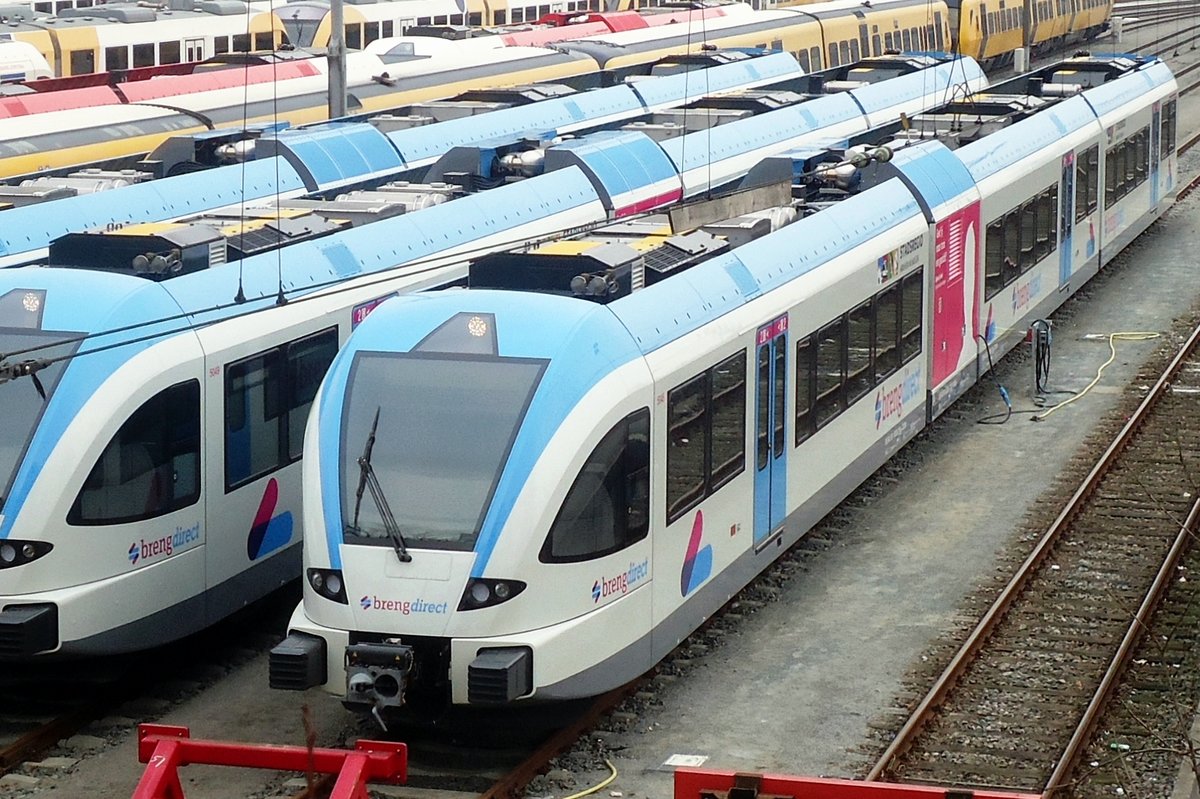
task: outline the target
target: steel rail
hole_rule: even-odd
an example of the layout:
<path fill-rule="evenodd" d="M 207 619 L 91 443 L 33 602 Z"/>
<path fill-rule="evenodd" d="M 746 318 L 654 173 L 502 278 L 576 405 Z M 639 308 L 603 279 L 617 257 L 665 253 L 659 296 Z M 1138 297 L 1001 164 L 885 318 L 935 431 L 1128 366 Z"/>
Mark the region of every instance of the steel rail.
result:
<path fill-rule="evenodd" d="M 934 710 L 942 704 L 1044 560 L 1048 557 L 1065 529 L 1079 514 L 1088 498 L 1139 429 L 1151 409 L 1168 388 L 1172 379 L 1200 341 L 1200 327 L 1196 327 L 1182 347 L 1077 489 L 1057 517 L 984 615 L 866 777 L 866 781 L 885 781 L 894 765 L 909 751 L 920 733 L 932 718 Z"/>

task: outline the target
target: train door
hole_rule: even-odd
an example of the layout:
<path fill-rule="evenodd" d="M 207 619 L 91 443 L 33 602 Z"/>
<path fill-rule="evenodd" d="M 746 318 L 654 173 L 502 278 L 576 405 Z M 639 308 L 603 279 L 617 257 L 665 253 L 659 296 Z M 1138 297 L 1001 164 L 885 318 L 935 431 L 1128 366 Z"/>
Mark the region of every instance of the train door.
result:
<path fill-rule="evenodd" d="M 1157 102 L 1153 105 L 1152 116 L 1152 123 L 1150 128 L 1149 177 L 1151 195 L 1150 202 L 1151 208 L 1157 207 L 1160 199 L 1159 182 L 1159 174 L 1161 147 L 1161 136 L 1162 106 L 1161 102 Z"/>
<path fill-rule="evenodd" d="M 188 62 L 202 61 L 205 57 L 204 39 L 199 38 L 186 39 L 184 43 L 185 55 L 185 61 Z"/>
<path fill-rule="evenodd" d="M 757 548 L 782 527 L 786 511 L 786 423 L 787 343 L 788 317 L 786 313 L 758 329 L 756 337 L 756 422 L 755 474 L 754 489 L 754 543 Z"/>
<path fill-rule="evenodd" d="M 1074 217 L 1075 177 L 1075 153 L 1071 150 L 1062 157 L 1059 199 L 1059 250 L 1060 254 L 1059 275 L 1059 288 L 1065 286 L 1071 277 L 1073 257 L 1072 236 Z"/>

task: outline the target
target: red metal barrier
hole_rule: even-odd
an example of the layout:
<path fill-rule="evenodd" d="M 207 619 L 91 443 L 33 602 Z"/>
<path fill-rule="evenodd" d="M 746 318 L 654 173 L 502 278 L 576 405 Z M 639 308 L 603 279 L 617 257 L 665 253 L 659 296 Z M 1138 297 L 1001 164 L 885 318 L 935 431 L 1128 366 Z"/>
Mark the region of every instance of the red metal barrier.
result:
<path fill-rule="evenodd" d="M 403 783 L 406 779 L 407 749 L 404 743 L 359 740 L 354 750 L 342 750 L 288 746 L 237 743 L 192 739 L 188 728 L 173 725 L 141 724 L 138 729 L 139 742 L 138 753 L 139 761 L 148 765 L 133 795 L 133 799 L 185 799 L 177 769 L 190 764 L 202 764 L 338 775 L 329 799 L 368 799 L 367 782 Z"/>
<path fill-rule="evenodd" d="M 924 786 L 749 773 L 689 768 L 680 768 L 675 771 L 674 799 L 774 799 L 778 797 L 793 797 L 797 799 L 945 799 L 949 797 L 971 797 L 975 799 L 1040 799 L 1040 795 L 973 789 L 958 789 L 948 786 Z"/>

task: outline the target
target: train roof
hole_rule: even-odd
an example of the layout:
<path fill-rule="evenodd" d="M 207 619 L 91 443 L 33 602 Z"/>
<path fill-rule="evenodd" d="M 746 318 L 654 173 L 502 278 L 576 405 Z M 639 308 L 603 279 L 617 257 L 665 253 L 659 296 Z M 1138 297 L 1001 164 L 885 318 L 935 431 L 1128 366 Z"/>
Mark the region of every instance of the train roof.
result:
<path fill-rule="evenodd" d="M 514 141 L 528 135 L 565 133 L 589 125 L 655 110 L 678 103 L 696 93 L 695 76 L 674 75 L 584 92 L 574 92 L 535 103 L 385 133 L 366 123 L 328 123 L 283 131 L 259 140 L 261 159 L 120 188 L 119 202 L 103 193 L 77 196 L 42 205 L 32 205 L 3 211 L 4 224 L 0 226 L 0 260 L 47 246 L 52 239 L 69 232 L 137 220 L 174 218 L 229 204 L 303 190 L 320 191 L 362 181 L 399 163 L 404 168 L 427 166 L 453 146 L 479 141 Z M 775 54 L 713 68 L 705 73 L 703 85 L 714 93 L 802 75 L 791 55 Z M 278 152 L 280 161 L 268 156 Z"/>

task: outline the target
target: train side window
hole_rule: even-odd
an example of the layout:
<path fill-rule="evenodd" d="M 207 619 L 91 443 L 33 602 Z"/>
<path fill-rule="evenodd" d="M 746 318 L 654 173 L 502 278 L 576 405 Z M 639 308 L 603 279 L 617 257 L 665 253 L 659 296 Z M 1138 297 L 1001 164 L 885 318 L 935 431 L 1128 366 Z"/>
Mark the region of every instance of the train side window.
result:
<path fill-rule="evenodd" d="M 878 31 L 871 36 L 871 41 L 872 55 L 881 55 L 883 51 L 881 38 Z"/>
<path fill-rule="evenodd" d="M 909 29 L 906 28 L 901 31 L 902 48 L 904 51 L 908 51 L 912 50 L 912 43 Z"/>
<path fill-rule="evenodd" d="M 286 362 L 288 395 L 286 399 L 288 438 L 288 454 L 291 461 L 302 457 L 303 436 L 311 405 L 321 382 L 338 349 L 338 336 L 335 327 L 318 334 L 292 343 L 287 346 Z"/>
<path fill-rule="evenodd" d="M 870 391 L 875 385 L 873 370 L 873 333 L 872 329 L 873 301 L 868 300 L 850 311 L 848 317 L 847 395 L 847 404 L 851 405 Z"/>
<path fill-rule="evenodd" d="M 524 21 L 524 12 L 523 8 L 518 7 L 512 9 L 512 24 L 520 23 Z"/>
<path fill-rule="evenodd" d="M 875 355 L 876 379 L 881 382 L 896 371 L 900 367 L 899 350 L 900 288 L 899 284 L 893 284 L 877 295 L 875 306 Z"/>
<path fill-rule="evenodd" d="M 806 75 L 811 71 L 807 50 L 801 50 L 795 54 L 799 64 Z"/>
<path fill-rule="evenodd" d="M 231 43 L 231 48 L 233 52 L 249 52 L 250 48 L 250 38 L 249 34 L 237 34 L 232 36 Z"/>
<path fill-rule="evenodd" d="M 365 46 L 380 38 L 380 22 L 365 22 L 363 28 L 363 44 Z"/>
<path fill-rule="evenodd" d="M 1174 153 L 1176 144 L 1176 100 L 1171 100 L 1164 104 L 1161 117 L 1160 156 L 1164 160 L 1168 158 Z"/>
<path fill-rule="evenodd" d="M 181 509 L 196 502 L 200 494 L 200 389 L 198 381 L 190 380 L 172 386 L 158 393 L 135 411 L 123 424 L 98 458 L 68 513 L 67 522 L 73 525 L 95 525 L 123 523 L 148 519 Z"/>
<path fill-rule="evenodd" d="M 712 392 L 711 409 L 712 432 L 711 479 L 711 490 L 715 491 L 745 469 L 746 368 L 746 354 L 744 350 L 713 367 L 711 382 Z"/>
<path fill-rule="evenodd" d="M 1134 175 L 1135 185 L 1140 185 L 1146 181 L 1148 177 L 1149 145 L 1149 139 L 1148 128 L 1144 128 L 1135 135 L 1134 142 L 1135 156 L 1133 160 L 1135 164 Z"/>
<path fill-rule="evenodd" d="M 357 50 L 362 48 L 362 26 L 357 23 L 345 24 L 345 44 L 347 48 Z"/>
<path fill-rule="evenodd" d="M 1035 242 L 1037 226 L 1037 198 L 1035 197 L 1023 203 L 1020 209 L 1020 254 L 1018 262 L 1021 272 L 1025 272 L 1035 264 Z"/>
<path fill-rule="evenodd" d="M 923 296 L 923 270 L 918 270 L 905 276 L 902 282 L 901 325 L 903 362 L 907 362 L 921 352 L 922 344 Z"/>
<path fill-rule="evenodd" d="M 840 62 L 838 58 L 837 42 L 831 42 L 828 46 L 829 67 L 834 67 L 839 66 Z"/>
<path fill-rule="evenodd" d="M 771 343 L 774 354 L 774 406 L 777 410 L 774 420 L 773 439 L 773 455 L 778 456 L 785 452 L 786 412 L 786 380 L 787 334 L 782 334 Z"/>
<path fill-rule="evenodd" d="M 1005 236 L 1003 270 L 1003 285 L 1008 285 L 1019 277 L 1020 273 L 1021 235 L 1021 209 L 1018 208 L 1008 212 L 1005 216 Z"/>
<path fill-rule="evenodd" d="M 127 69 L 129 66 L 129 50 L 127 46 L 105 47 L 105 70 L 110 71 L 116 69 Z"/>
<path fill-rule="evenodd" d="M 817 390 L 815 406 L 817 429 L 821 428 L 839 414 L 845 407 L 844 397 L 845 371 L 846 331 L 845 316 L 821 328 L 817 336 Z"/>
<path fill-rule="evenodd" d="M 225 453 L 226 489 L 231 490 L 299 459 L 302 453 L 303 430 L 316 389 L 337 349 L 337 328 L 329 329 L 228 365 L 225 369 Z"/>
<path fill-rule="evenodd" d="M 280 351 L 276 349 L 227 366 L 225 370 L 225 435 L 226 487 L 231 489 L 280 467 L 279 421 L 281 414 L 279 396 L 282 380 Z"/>
<path fill-rule="evenodd" d="M 96 71 L 95 58 L 95 51 L 90 50 L 75 50 L 70 52 L 70 75 L 90 74 Z"/>
<path fill-rule="evenodd" d="M 181 47 L 179 41 L 165 41 L 159 43 L 159 64 L 175 64 L 181 62 Z"/>
<path fill-rule="evenodd" d="M 1093 145 L 1086 153 L 1088 165 L 1088 179 L 1087 208 L 1089 214 L 1097 211 L 1099 199 L 1099 177 L 1100 173 L 1099 162 L 1099 145 Z"/>
<path fill-rule="evenodd" d="M 1118 157 L 1116 148 L 1111 148 L 1106 150 L 1105 161 L 1105 207 L 1110 207 L 1116 202 L 1117 196 L 1117 186 L 1116 179 L 1118 168 L 1117 161 Z"/>
<path fill-rule="evenodd" d="M 133 59 L 132 63 L 133 67 L 146 67 L 155 65 L 155 45 L 152 43 L 133 44 Z"/>
<path fill-rule="evenodd" d="M 1092 178 L 1090 171 L 1091 163 L 1087 160 L 1091 150 L 1076 155 L 1076 162 L 1074 184 L 1075 222 L 1080 222 L 1089 214 L 1088 206 L 1088 197 L 1089 183 Z"/>
<path fill-rule="evenodd" d="M 417 26 L 427 26 L 432 24 L 432 18 L 428 16 L 422 17 L 417 17 Z"/>
<path fill-rule="evenodd" d="M 796 343 L 795 443 L 797 446 L 815 432 L 815 418 L 812 412 L 813 402 L 813 391 L 815 387 L 815 364 L 814 360 L 815 350 L 811 342 L 811 336 L 807 336 Z"/>
<path fill-rule="evenodd" d="M 851 62 L 859 61 L 861 56 L 860 51 L 859 43 L 857 39 L 853 39 L 849 41 L 850 59 Z"/>
<path fill-rule="evenodd" d="M 494 22 L 491 24 L 498 25 L 502 25 L 506 24 L 507 11 L 504 9 L 497 9 L 493 13 Z"/>
<path fill-rule="evenodd" d="M 606 434 L 588 457 L 567 494 L 539 554 L 539 561 L 546 563 L 576 562 L 601 557 L 618 551 L 646 537 L 649 527 L 650 466 L 650 409 L 643 408 L 625 417 Z"/>
<path fill-rule="evenodd" d="M 468 25 L 475 27 L 479 27 L 483 25 L 482 14 L 481 12 L 468 12 Z"/>
<path fill-rule="evenodd" d="M 895 49 L 893 45 L 893 36 L 891 32 L 885 32 L 884 37 L 885 49 L 890 50 Z"/>
<path fill-rule="evenodd" d="M 1057 203 L 1057 187 L 1055 186 L 1040 193 L 1035 201 L 1037 205 L 1034 257 L 1036 261 L 1040 261 L 1055 250 L 1054 231 L 1054 221 L 1056 217 Z"/>
<path fill-rule="evenodd" d="M 381 23 L 382 38 L 388 38 L 394 36 L 395 26 L 395 22 L 391 20 L 386 20 Z"/>
<path fill-rule="evenodd" d="M 704 497 L 705 487 L 708 416 L 707 411 L 707 373 L 703 373 L 668 392 L 667 495 L 667 521 L 672 523 Z"/>
<path fill-rule="evenodd" d="M 229 36 L 216 36 L 214 39 L 214 54 L 218 55 L 230 52 L 229 51 Z"/>
<path fill-rule="evenodd" d="M 819 47 L 814 46 L 809 49 L 809 58 L 813 70 L 818 71 L 822 69 L 821 51 Z"/>
<path fill-rule="evenodd" d="M 273 31 L 268 31 L 264 32 L 258 32 L 254 34 L 254 44 L 255 50 L 262 51 L 273 51 L 275 48 L 275 35 Z"/>
<path fill-rule="evenodd" d="M 985 299 L 990 300 L 1003 288 L 1004 284 L 1003 264 L 1005 255 L 1004 248 L 1004 218 L 1001 217 L 988 225 L 986 235 L 985 248 Z"/>

